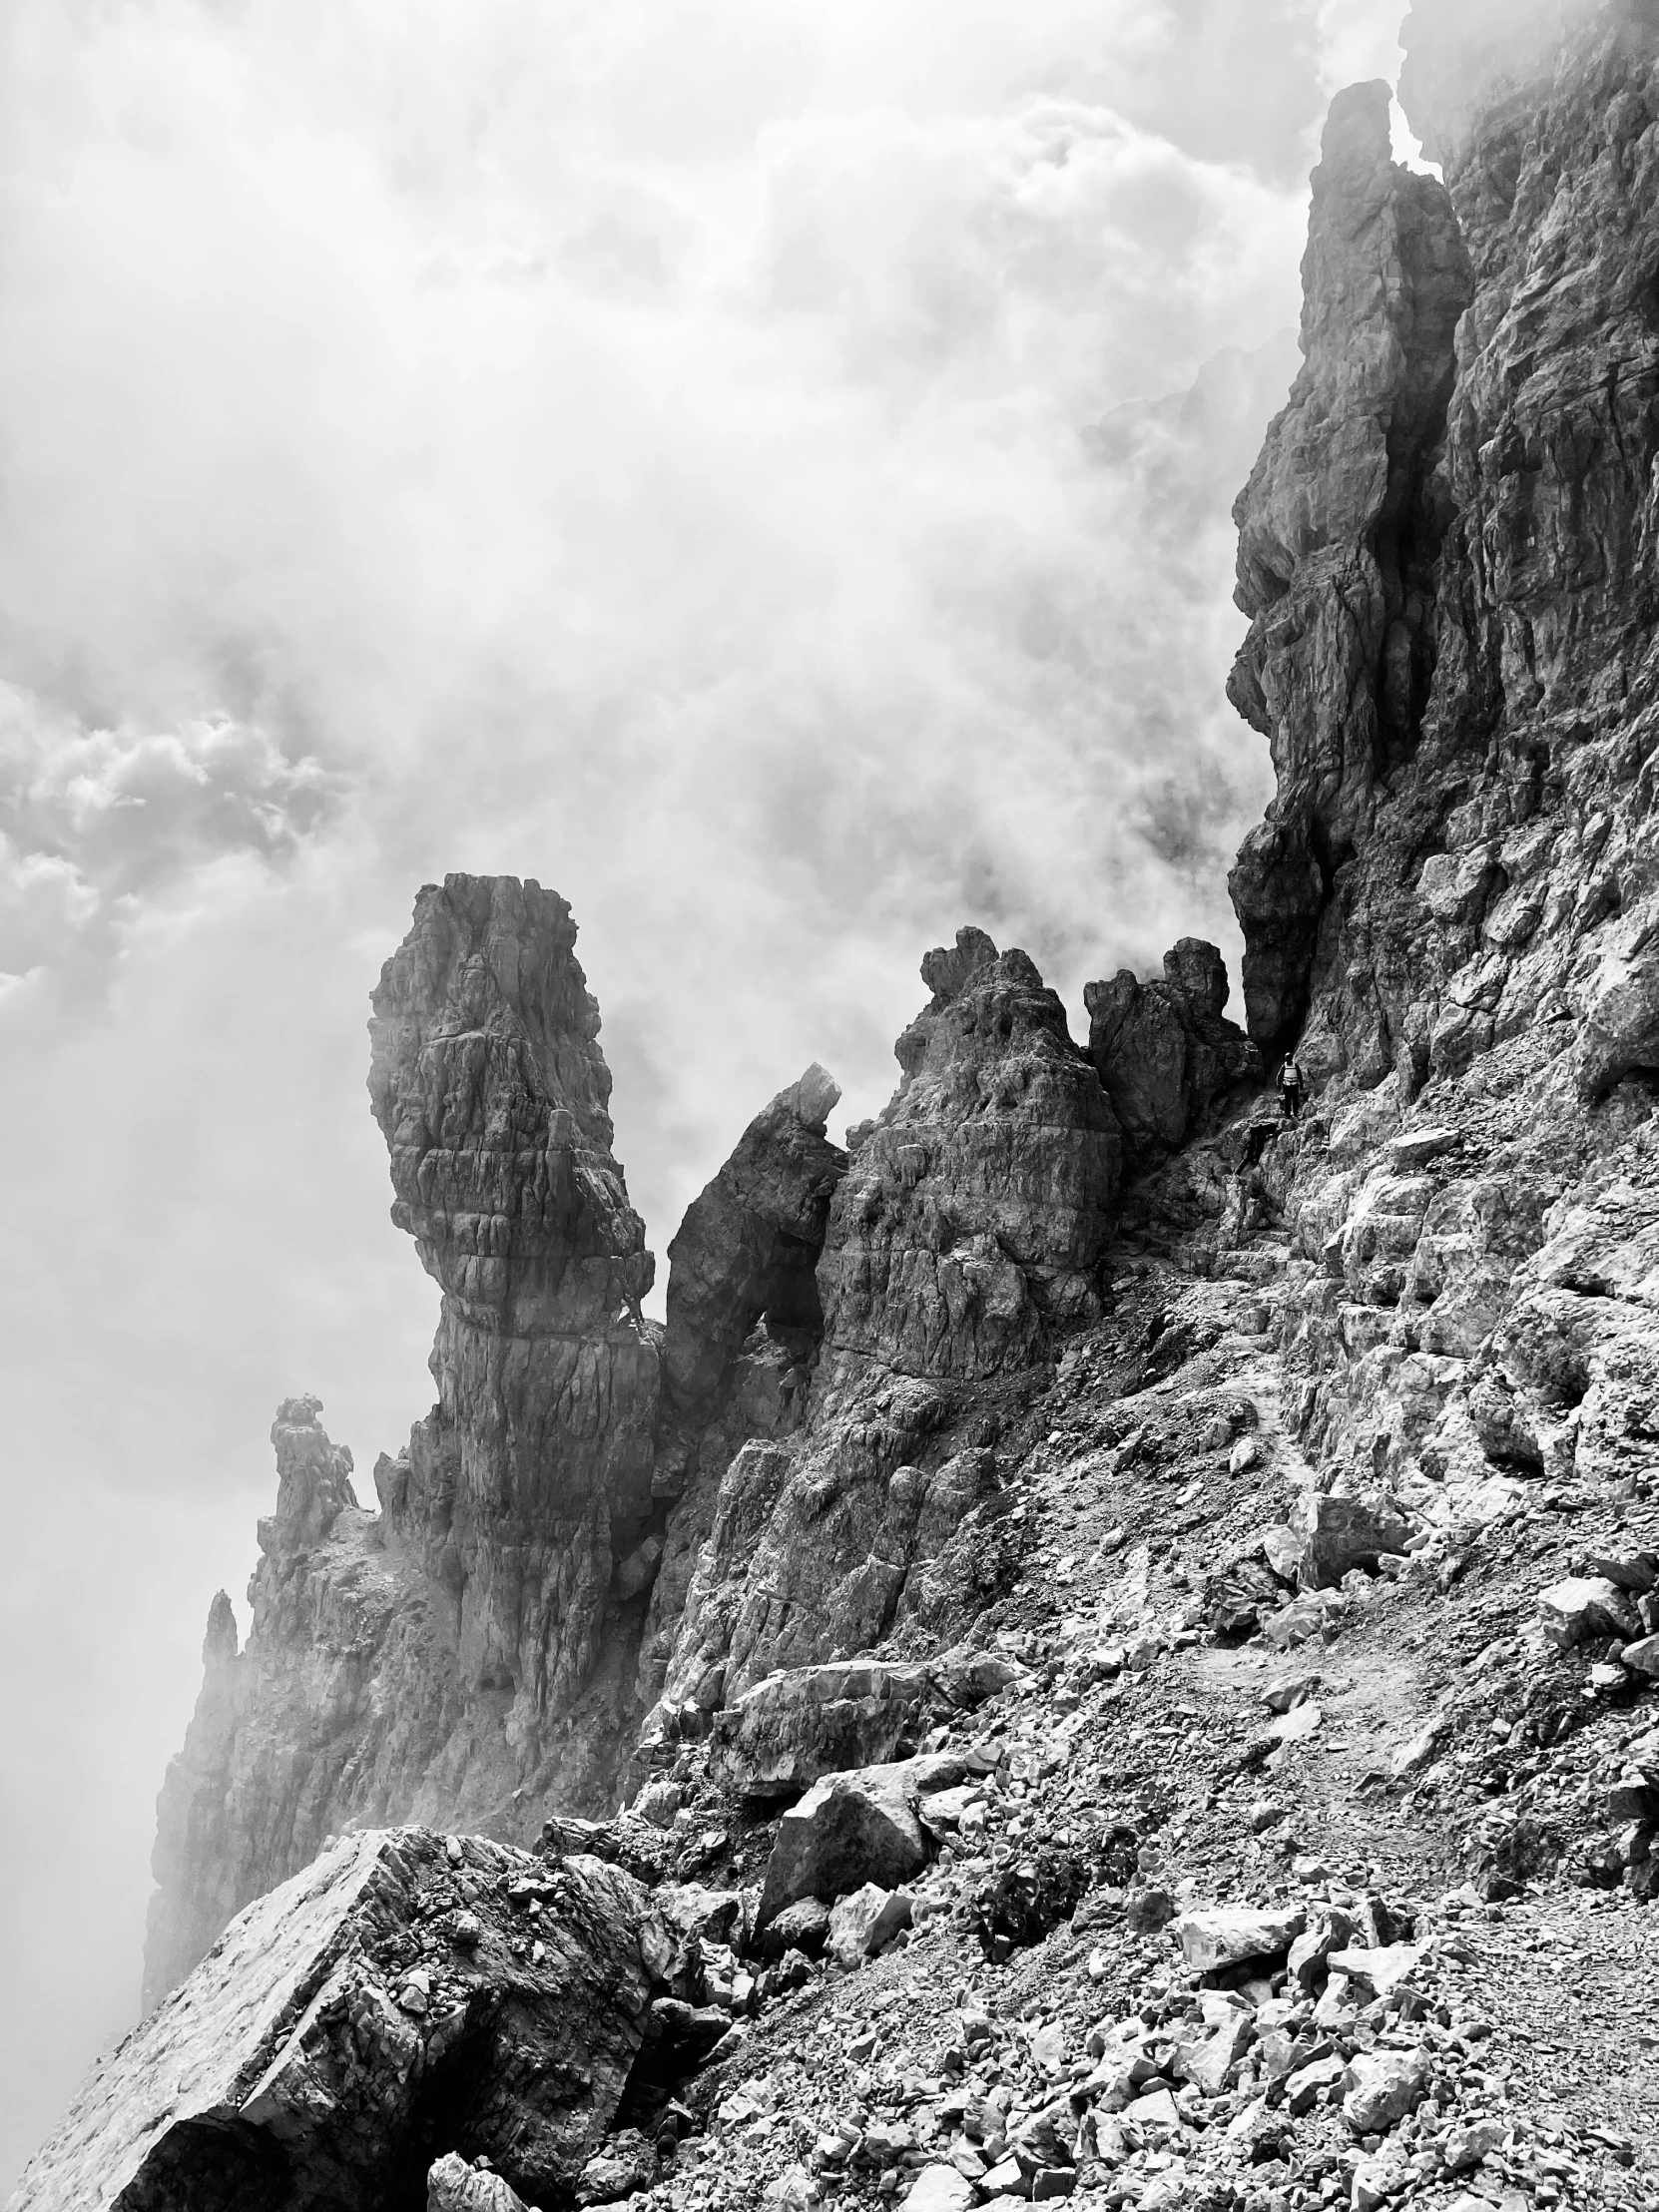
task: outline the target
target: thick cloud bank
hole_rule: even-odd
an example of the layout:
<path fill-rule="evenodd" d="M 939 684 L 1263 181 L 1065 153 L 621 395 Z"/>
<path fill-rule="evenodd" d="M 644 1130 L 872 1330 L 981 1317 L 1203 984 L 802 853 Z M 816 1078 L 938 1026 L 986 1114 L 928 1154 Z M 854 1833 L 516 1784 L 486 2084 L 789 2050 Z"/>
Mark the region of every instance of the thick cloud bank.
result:
<path fill-rule="evenodd" d="M 617 1081 L 618 1148 L 657 1249 L 755 1107 L 816 1056 L 837 1072 L 853 1119 L 883 1100 L 920 953 L 968 918 L 1027 948 L 1066 992 L 1195 928 L 1230 941 L 1224 862 L 1267 791 L 1267 762 L 1220 694 L 1235 639 L 1228 505 L 1291 374 L 1307 166 L 1332 84 L 1394 68 L 1393 9 L 1371 0 L 697 0 L 685 7 L 547 0 L 16 0 L 0 43 L 0 1127 L 11 1204 L 0 1325 L 10 1364 L 0 1614 L 18 1713 L 3 1781 L 0 1980 L 27 1993 L 3 2026 L 0 2176 L 45 2128 L 95 2044 L 131 2014 L 154 1793 L 188 1712 L 209 1596 L 242 1574 L 272 1480 L 265 1431 L 280 1394 L 314 1388 L 363 1465 L 424 1409 L 431 1302 L 410 1248 L 387 1226 L 385 1172 L 362 1094 L 366 993 L 422 882 L 455 867 L 534 873 L 572 899 Z"/>

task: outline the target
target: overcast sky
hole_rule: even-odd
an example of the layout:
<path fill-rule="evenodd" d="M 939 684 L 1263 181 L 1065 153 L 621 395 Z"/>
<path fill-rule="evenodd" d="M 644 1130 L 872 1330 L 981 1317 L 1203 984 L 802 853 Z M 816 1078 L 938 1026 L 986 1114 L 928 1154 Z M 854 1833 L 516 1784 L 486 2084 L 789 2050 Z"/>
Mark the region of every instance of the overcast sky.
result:
<path fill-rule="evenodd" d="M 892 1038 L 919 1003 L 918 957 L 969 919 L 1028 949 L 1079 1014 L 1082 984 L 1196 931 L 1234 948 L 1224 868 L 1270 789 L 1264 746 L 1230 715 L 1220 688 L 1237 638 L 1227 509 L 1292 372 L 1308 171 L 1330 91 L 1397 68 L 1395 0 L 12 0 L 0 26 L 0 1138 L 7 1164 L 0 1308 L 7 1408 L 0 1602 L 6 1755 L 0 1787 L 0 2190 L 136 1999 L 155 1793 L 191 1710 L 212 1592 L 242 1593 L 275 1484 L 267 1431 L 279 1396 L 310 1388 L 363 1472 L 426 1407 L 434 1295 L 400 1235 L 364 1093 L 366 996 L 423 883 L 453 868 L 535 874 L 571 899 L 616 1081 L 618 1151 L 658 1253 L 753 1111 L 816 1056 L 840 1078 L 853 1120 L 889 1095 Z"/>

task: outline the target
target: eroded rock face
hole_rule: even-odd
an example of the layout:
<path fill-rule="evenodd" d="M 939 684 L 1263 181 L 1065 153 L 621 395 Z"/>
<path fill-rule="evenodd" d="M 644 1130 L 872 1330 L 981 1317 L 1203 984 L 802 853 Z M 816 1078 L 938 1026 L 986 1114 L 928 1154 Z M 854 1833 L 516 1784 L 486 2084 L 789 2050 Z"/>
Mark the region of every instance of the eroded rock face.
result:
<path fill-rule="evenodd" d="M 510 2187 L 540 2203 L 571 2188 L 613 2118 L 638 2051 L 653 1990 L 646 1894 L 622 1871 L 587 1857 L 550 1866 L 504 1846 L 407 1829 L 348 1837 L 240 1916 L 195 1971 L 90 2075 L 61 2127 L 30 2163 L 13 2203 L 17 2212 L 328 2212 L 343 2203 L 370 2212 L 420 2203 L 433 2159 L 449 2156 L 449 2171 L 485 2156 Z M 541 1901 L 535 1956 L 510 1892 L 528 1882 Z M 477 2191 L 448 2201 L 491 2203 Z"/>
<path fill-rule="evenodd" d="M 1659 255 L 1659 25 L 1641 8 L 1439 0 L 1410 14 L 1400 97 L 1446 183 L 1403 179 L 1385 158 L 1380 95 L 1363 87 L 1334 105 L 1306 266 L 1309 361 L 1241 502 L 1240 589 L 1255 618 L 1233 691 L 1274 743 L 1279 798 L 1236 872 L 1253 1032 L 1295 1041 L 1319 1103 L 1301 1143 L 1272 1142 L 1252 1174 L 1289 1240 L 1286 1333 L 1307 1446 L 1389 1482 L 1414 1512 L 1478 1525 L 1531 1483 L 1628 1483 L 1651 1474 L 1654 1372 L 1648 1318 L 1653 1085 L 1659 1070 L 1659 927 L 1652 758 L 1659 721 L 1652 476 L 1659 454 L 1659 328 L 1650 277 Z M 1443 335 L 1460 298 L 1448 390 Z"/>
<path fill-rule="evenodd" d="M 1224 1013 L 1230 989 L 1220 949 L 1199 939 L 1183 937 L 1165 957 L 1163 978 L 1141 983 L 1130 970 L 1085 987 L 1085 1001 L 1090 1017 L 1089 1051 L 1123 1133 L 1138 1154 L 1180 1146 L 1201 1123 L 1214 1102 L 1236 1084 L 1261 1079 L 1260 1051 Z"/>
<path fill-rule="evenodd" d="M 764 1321 L 779 1339 L 800 1332 L 815 1344 L 824 1326 L 815 1273 L 825 1241 L 830 1198 L 846 1168 L 846 1156 L 827 1138 L 827 1119 L 841 1094 L 833 1079 L 816 1062 L 797 1083 L 782 1093 L 749 1125 L 732 1156 L 689 1209 L 669 1252 L 668 1324 L 663 1359 L 666 1390 L 679 1408 L 708 1404 L 755 1327 Z"/>
<path fill-rule="evenodd" d="M 1063 1008 L 1024 952 L 1001 953 L 983 932 L 968 928 L 922 963 L 932 1000 L 896 1043 L 901 1086 L 882 1116 L 849 1135 L 850 1165 L 832 1194 L 819 1279 L 825 1336 L 801 1428 L 743 1444 L 693 1516 L 681 1506 L 676 1523 L 697 1542 L 645 1740 L 657 1744 L 732 1703 L 774 1669 L 812 1666 L 867 1650 L 899 1623 L 954 1631 L 996 1593 L 976 1580 L 984 1555 L 974 1528 L 997 1509 L 1001 1486 L 974 1385 L 1024 1369 L 1069 1327 L 1099 1311 L 1098 1271 L 1114 1222 L 1123 1146 L 1112 1107 L 1089 1060 L 1070 1038 Z"/>
<path fill-rule="evenodd" d="M 1228 688 L 1239 711 L 1271 740 L 1279 789 L 1267 823 L 1243 846 L 1230 883 L 1245 936 L 1244 992 L 1250 1031 L 1269 1052 L 1285 1043 L 1303 1016 L 1320 910 L 1337 870 L 1368 832 L 1381 779 L 1414 750 L 1433 670 L 1432 602 L 1443 518 L 1431 482 L 1453 377 L 1453 328 L 1470 295 L 1469 264 L 1446 191 L 1391 162 L 1386 85 L 1354 86 L 1333 102 L 1315 175 L 1302 329 L 1304 365 L 1234 513 L 1240 527 L 1238 602 L 1253 621 Z"/>
<path fill-rule="evenodd" d="M 1087 1318 L 1097 1307 L 1096 1272 L 1109 1235 L 1121 1165 L 1121 1138 L 1112 1109 L 1086 1056 L 1070 1039 L 1063 1007 L 1023 951 L 1001 953 L 981 930 L 963 929 L 954 947 L 929 952 L 921 971 L 934 997 L 894 1046 L 904 1077 L 894 1101 L 859 1136 L 845 1182 L 836 1195 L 820 1275 L 829 1345 L 910 1375 L 978 1377 L 1028 1362 L 1049 1323 Z"/>
<path fill-rule="evenodd" d="M 182 1752 L 171 1764 L 160 1796 L 143 1989 L 146 2010 L 187 1974 L 241 1908 L 304 1864 L 353 1813 L 411 1812 L 418 1792 L 408 1787 L 440 1744 L 455 1698 L 452 1661 L 433 1629 L 420 1578 L 384 1548 L 376 1516 L 357 1507 L 348 1480 L 350 1453 L 330 1444 L 317 1399 L 284 1400 L 273 1429 L 278 1476 L 278 1509 L 259 1523 L 261 1558 L 248 1589 L 254 1618 L 248 1644 L 239 1654 L 235 1614 L 225 1591 L 213 1600 L 204 1647 L 204 1683 Z M 395 1681 L 395 1702 L 380 1694 Z"/>
<path fill-rule="evenodd" d="M 388 1542 L 419 1560 L 435 1592 L 447 1594 L 463 1694 L 494 1698 L 507 1741 L 535 1747 L 552 1714 L 565 1712 L 597 1668 L 614 1568 L 649 1530 L 659 1356 L 638 1315 L 654 1266 L 611 1149 L 610 1076 L 598 1045 L 599 1014 L 574 955 L 575 928 L 564 900 L 532 883 L 453 876 L 420 894 L 410 935 L 384 970 L 373 1000 L 369 1096 L 391 1155 L 395 1221 L 414 1236 L 423 1265 L 444 1291 L 432 1362 L 439 1401 L 411 1435 L 408 1463 L 379 1482 Z"/>
<path fill-rule="evenodd" d="M 699 1560 L 719 1517 L 722 1486 L 741 1453 L 759 1453 L 799 1431 L 806 1416 L 812 1371 L 823 1334 L 823 1315 L 816 1279 L 833 1193 L 845 1171 L 846 1155 L 827 1138 L 826 1120 L 840 1093 L 817 1063 L 756 1117 L 719 1173 L 692 1204 L 670 1249 L 664 1400 L 657 1440 L 653 1495 L 669 1508 L 639 1669 L 642 1702 L 649 1706 L 662 1690 Z"/>
<path fill-rule="evenodd" d="M 576 960 L 569 907 L 533 882 L 453 876 L 420 892 L 411 931 L 375 991 L 369 1095 L 390 1151 L 395 1218 L 444 1293 L 431 1367 L 440 1394 L 403 1453 L 375 1465 L 378 1516 L 356 1506 L 347 1452 L 329 1443 L 312 1398 L 287 1400 L 276 1415 L 277 1508 L 263 1524 L 248 1646 L 238 1655 L 228 1604 L 215 1603 L 202 1702 L 161 1797 L 144 1997 L 153 2004 L 198 1958 L 237 1910 L 308 1862 L 328 1834 L 350 1823 L 438 1819 L 528 1839 L 553 1799 L 580 1812 L 607 1798 L 631 1737 L 638 1647 L 661 1543 L 651 1478 L 659 1393 L 659 1349 L 638 1313 L 654 1267 L 614 1156 L 598 1012 Z"/>

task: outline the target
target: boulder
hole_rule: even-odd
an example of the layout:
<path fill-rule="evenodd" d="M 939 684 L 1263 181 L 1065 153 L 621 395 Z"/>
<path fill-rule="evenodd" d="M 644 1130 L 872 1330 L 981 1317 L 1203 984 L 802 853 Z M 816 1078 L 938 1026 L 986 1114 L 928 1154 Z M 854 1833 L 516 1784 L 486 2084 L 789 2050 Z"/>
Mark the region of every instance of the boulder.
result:
<path fill-rule="evenodd" d="M 1343 2115 L 1356 2135 L 1381 2134 L 1412 2110 L 1425 2093 L 1429 2081 L 1427 2061 L 1421 2052 L 1375 2051 L 1356 2055 L 1346 2071 Z"/>
<path fill-rule="evenodd" d="M 1215 1636 L 1224 1640 L 1241 1638 L 1255 1633 L 1265 1619 L 1279 1609 L 1287 1594 L 1277 1575 L 1259 1559 L 1246 1557 L 1219 1568 L 1205 1579 L 1203 1598 L 1206 1619 Z"/>
<path fill-rule="evenodd" d="M 682 1935 L 725 1944 L 733 1941 L 743 1915 L 744 1899 L 738 1891 L 714 1890 L 696 1884 L 664 1885 L 655 1891 L 651 1905 Z"/>
<path fill-rule="evenodd" d="M 1399 1511 L 1384 1503 L 1371 1504 L 1357 1497 L 1306 1490 L 1299 1496 L 1290 1516 L 1290 1525 L 1301 1540 L 1296 1575 L 1304 1590 L 1336 1587 L 1350 1570 L 1357 1567 L 1375 1571 L 1382 1555 L 1404 1555 L 1411 1531 Z"/>
<path fill-rule="evenodd" d="M 759 1932 L 756 1946 L 764 1957 L 777 1959 L 793 1948 L 810 1957 L 817 1956 L 825 1947 L 829 1936 L 830 1908 L 817 1897 L 807 1897 L 787 1906 Z"/>
<path fill-rule="evenodd" d="M 953 1653 L 928 1663 L 863 1659 L 774 1672 L 747 1690 L 715 1718 L 711 1763 L 716 1774 L 741 1795 L 759 1801 L 796 1795 L 827 1774 L 895 1761 L 913 1748 L 939 1718 L 975 1707 L 1021 1676 L 1023 1669 L 996 1654 Z"/>
<path fill-rule="evenodd" d="M 1536 1606 L 1545 1636 L 1562 1649 L 1603 1636 L 1618 1636 L 1637 1640 L 1641 1633 L 1640 1619 L 1628 1593 L 1603 1576 L 1568 1576 L 1539 1594 Z"/>
<path fill-rule="evenodd" d="M 651 2187 L 657 2177 L 657 2159 L 653 2147 L 637 2129 L 624 2130 L 610 2140 L 585 2165 L 577 2182 L 576 2197 L 578 2205 L 584 2207 L 614 2203 Z"/>
<path fill-rule="evenodd" d="M 1385 1996 L 1409 1980 L 1420 1964 L 1423 1954 L 1420 1946 L 1402 1942 L 1368 1946 L 1334 1946 L 1328 1954 L 1328 1965 L 1332 1971 L 1343 1973 L 1362 1983 L 1378 1996 Z"/>
<path fill-rule="evenodd" d="M 1199 2041 L 1183 2048 L 1177 2063 L 1181 2076 L 1208 2097 L 1219 2096 L 1226 2087 L 1228 2075 L 1253 2038 L 1254 2030 L 1249 2014 L 1241 2010 Z"/>
<path fill-rule="evenodd" d="M 874 1883 L 868 1883 L 841 1900 L 830 1910 L 828 1940 L 830 1953 L 843 1967 L 852 1968 L 878 1953 L 901 1930 L 912 1925 L 912 1900 L 907 1892 L 887 1890 Z"/>
<path fill-rule="evenodd" d="M 1477 2120 L 1451 2127 L 1441 2144 L 1444 2165 L 1451 2172 L 1465 2171 L 1479 2164 L 1489 2155 L 1501 2149 L 1506 2131 L 1502 2122 L 1491 2119 Z"/>
<path fill-rule="evenodd" d="M 830 1902 L 869 1882 L 891 1890 L 916 1875 L 926 1863 L 929 1848 L 916 1811 L 921 1795 L 965 1779 L 965 1762 L 951 1757 L 934 1757 L 864 1769 L 823 1778 L 782 1818 L 768 1865 L 757 1923 L 763 1929 L 794 1901 L 812 1896 Z"/>
<path fill-rule="evenodd" d="M 922 2168 L 902 2201 L 907 2212 L 969 2212 L 979 2199 L 973 2185 L 951 2165 L 935 2163 Z"/>
<path fill-rule="evenodd" d="M 524 2201 L 500 2175 L 481 2165 L 472 2165 L 455 2153 L 448 2153 L 433 2163 L 427 2176 L 427 2212 L 530 2212 Z"/>
<path fill-rule="evenodd" d="M 1213 1971 L 1258 1958 L 1272 1958 L 1285 1954 L 1306 1926 L 1306 1913 L 1299 1908 L 1265 1910 L 1237 1907 L 1223 1907 L 1184 1913 L 1173 1925 L 1188 1965 L 1201 1971 Z"/>
<path fill-rule="evenodd" d="M 111 2212 L 143 2203 L 152 2212 L 328 2212 L 346 2200 L 363 2212 L 391 2212 L 428 2194 L 433 2122 L 491 2161 L 506 2188 L 540 2203 L 569 2190 L 608 2129 L 638 2051 L 652 1984 L 642 1953 L 646 1896 L 624 1872 L 584 1857 L 549 1866 L 503 1845 L 406 1829 L 341 1839 L 305 1871 L 247 1909 L 193 1973 L 87 2079 L 63 2123 L 26 2168 L 12 2212 Z M 438 2181 L 467 2212 L 511 2212 L 490 2179 L 447 2166 Z M 532 1901 L 541 1939 L 524 1943 Z"/>
<path fill-rule="evenodd" d="M 1311 1994 L 1325 1977 L 1328 1959 L 1350 1942 L 1355 1933 L 1355 1924 L 1351 1915 L 1336 1906 L 1318 1911 L 1290 1947 L 1287 1964 L 1291 1980 L 1305 1992 Z"/>

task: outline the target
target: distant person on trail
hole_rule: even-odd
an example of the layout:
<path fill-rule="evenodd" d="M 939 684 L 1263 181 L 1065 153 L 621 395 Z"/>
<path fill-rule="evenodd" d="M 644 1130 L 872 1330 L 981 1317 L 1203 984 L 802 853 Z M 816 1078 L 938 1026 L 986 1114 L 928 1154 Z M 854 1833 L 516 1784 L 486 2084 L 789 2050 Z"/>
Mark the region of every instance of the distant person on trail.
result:
<path fill-rule="evenodd" d="M 1287 1057 L 1280 1072 L 1279 1085 L 1282 1107 L 1286 1119 L 1293 1124 L 1299 1120 L 1305 1096 L 1304 1078 L 1294 1055 Z"/>

